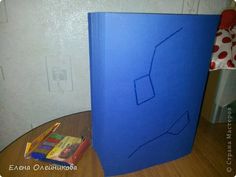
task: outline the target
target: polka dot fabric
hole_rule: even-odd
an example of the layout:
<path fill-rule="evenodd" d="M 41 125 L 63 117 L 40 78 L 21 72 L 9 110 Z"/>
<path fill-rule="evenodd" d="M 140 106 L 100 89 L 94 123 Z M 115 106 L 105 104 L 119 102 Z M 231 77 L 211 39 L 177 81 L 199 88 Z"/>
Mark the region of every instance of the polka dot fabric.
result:
<path fill-rule="evenodd" d="M 236 69 L 236 25 L 232 27 L 231 27 L 228 29 L 219 29 L 216 34 L 216 40 L 214 45 L 213 48 L 212 58 L 210 66 L 210 70 L 223 69 Z"/>

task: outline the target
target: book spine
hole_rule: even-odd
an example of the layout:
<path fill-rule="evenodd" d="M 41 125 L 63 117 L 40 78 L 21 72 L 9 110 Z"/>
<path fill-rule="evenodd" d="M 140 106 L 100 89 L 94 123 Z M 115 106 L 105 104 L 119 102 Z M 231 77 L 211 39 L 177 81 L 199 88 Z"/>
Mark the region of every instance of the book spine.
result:
<path fill-rule="evenodd" d="M 92 120 L 92 134 L 96 135 L 97 136 L 92 136 L 92 145 L 96 147 L 97 146 L 99 146 L 100 140 L 99 140 L 102 134 L 103 128 L 102 119 L 104 112 L 104 94 L 105 84 L 105 54 L 104 49 L 105 51 L 104 30 L 104 14 L 98 13 L 91 13 L 88 15 L 89 29 L 89 45 L 90 53 L 89 51 L 90 57 L 90 70 L 91 98 Z"/>

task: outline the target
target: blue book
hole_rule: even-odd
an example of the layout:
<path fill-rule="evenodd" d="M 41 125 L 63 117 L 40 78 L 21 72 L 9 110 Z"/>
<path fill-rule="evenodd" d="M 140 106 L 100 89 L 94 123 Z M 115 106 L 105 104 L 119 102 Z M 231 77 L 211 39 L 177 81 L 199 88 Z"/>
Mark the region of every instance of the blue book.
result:
<path fill-rule="evenodd" d="M 89 32 L 91 75 L 92 129 L 92 144 L 101 161 L 106 176 L 117 175 L 135 171 L 155 165 L 177 159 L 191 153 L 198 123 L 200 110 L 204 93 L 215 35 L 219 19 L 218 15 L 195 15 L 118 13 L 90 13 L 88 17 L 89 21 Z"/>

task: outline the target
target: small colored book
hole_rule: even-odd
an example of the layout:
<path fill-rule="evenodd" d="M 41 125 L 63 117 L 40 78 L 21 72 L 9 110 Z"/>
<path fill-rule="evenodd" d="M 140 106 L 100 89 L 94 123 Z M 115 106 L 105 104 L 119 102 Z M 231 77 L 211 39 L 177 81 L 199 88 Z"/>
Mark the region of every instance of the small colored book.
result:
<path fill-rule="evenodd" d="M 58 123 L 53 126 L 47 130 L 33 141 L 32 143 L 27 143 L 27 144 L 25 152 L 25 158 L 32 158 L 43 161 L 60 165 L 70 166 L 71 165 L 76 165 L 88 147 L 89 147 L 90 143 L 89 139 L 82 136 L 78 137 L 66 136 L 55 133 L 55 131 L 61 123 Z"/>

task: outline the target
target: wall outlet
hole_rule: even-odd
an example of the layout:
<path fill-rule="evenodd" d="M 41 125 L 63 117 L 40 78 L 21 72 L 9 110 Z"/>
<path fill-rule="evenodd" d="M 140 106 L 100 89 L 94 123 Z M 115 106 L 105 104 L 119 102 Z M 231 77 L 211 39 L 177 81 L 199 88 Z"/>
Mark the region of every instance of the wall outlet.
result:
<path fill-rule="evenodd" d="M 58 92 L 73 91 L 73 87 L 72 70 L 71 60 L 70 57 L 66 57 L 62 59 L 59 59 L 55 57 L 46 57 L 46 66 L 47 72 L 48 86 L 49 92 Z"/>

